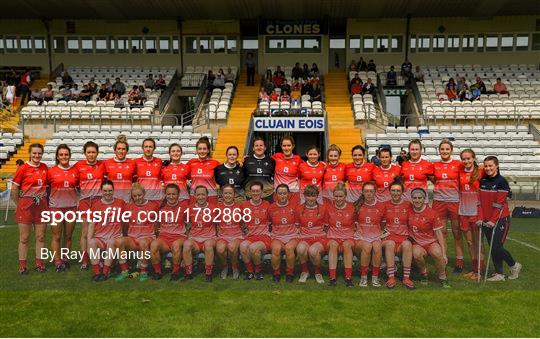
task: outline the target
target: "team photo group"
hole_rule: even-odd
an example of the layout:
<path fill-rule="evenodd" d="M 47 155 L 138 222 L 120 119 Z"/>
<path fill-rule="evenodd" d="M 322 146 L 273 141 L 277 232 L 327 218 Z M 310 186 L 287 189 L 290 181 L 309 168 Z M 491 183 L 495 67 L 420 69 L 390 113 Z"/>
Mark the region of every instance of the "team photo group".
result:
<path fill-rule="evenodd" d="M 452 142 L 444 138 L 438 146 L 440 161 L 430 162 L 422 158 L 423 145 L 419 139 L 411 140 L 407 151 L 394 159 L 390 148 L 379 149 L 377 161 L 369 162 L 363 146 L 358 145 L 348 151 L 332 144 L 323 155 L 316 146 L 308 147 L 303 158 L 295 153 L 295 140 L 289 135 L 281 139 L 279 152 L 269 157 L 264 139 L 255 137 L 249 157 L 242 157 L 235 145 L 226 150 L 226 162 L 220 163 L 212 158 L 210 141 L 204 137 L 197 141 L 195 159 L 183 163 L 181 144 L 169 145 L 169 161 L 154 157 L 156 142 L 149 137 L 140 145 L 129 145 L 125 136 L 119 135 L 114 146 L 115 157 L 98 161 L 99 145 L 89 140 L 83 147 L 85 160 L 70 162 L 72 149 L 63 144 L 56 148 L 56 166 L 48 168 L 41 160 L 45 148 L 39 144 L 31 144 L 29 161 L 19 166 L 12 182 L 12 198 L 17 207 L 19 272 L 23 275 L 30 273 L 27 262 L 28 246 L 33 230 L 35 234 L 35 272 L 47 272 L 45 253 L 49 253 L 56 272 L 67 271 L 74 262 L 67 254 L 75 241 L 79 242 L 81 270 L 92 269 L 92 281 L 101 282 L 113 277 L 118 282 L 128 279 L 135 266 L 138 280 L 161 279 L 170 271 L 169 280 L 192 280 L 199 256 L 204 253 L 204 280 L 211 283 L 216 265 L 221 279 L 263 280 L 264 257 L 270 257 L 272 280 L 279 283 L 284 272 L 286 282 L 305 283 L 312 275 L 317 283 L 335 286 L 339 275 L 343 276 L 346 287 L 354 287 L 353 263 L 358 259 L 360 286 L 395 288 L 399 280 L 405 289 L 414 289 L 416 284 L 411 278 L 411 270 L 417 274 L 420 285 L 428 284 L 428 261 L 433 263 L 437 282 L 444 288 L 450 287 L 447 271 L 464 275 L 474 282 L 485 278 L 491 259 L 494 269 L 487 281 L 501 281 L 518 278 L 522 267 L 503 246 L 510 226 L 507 200 L 510 193 L 508 182 L 500 173 L 498 157 L 492 156 L 477 160 L 473 149 L 465 149 L 454 155 Z M 143 156 L 134 160 L 128 157 L 129 147 L 142 147 Z M 77 212 L 100 215 L 100 219 L 73 220 Z M 448 258 L 447 237 L 453 237 L 455 258 Z M 352 152 L 353 163 L 340 163 L 341 152 Z M 73 239 L 75 225 L 81 226 L 80 239 Z M 44 243 L 47 228 L 51 231 L 51 244 Z M 433 183 L 433 193 L 428 195 L 428 182 Z M 510 268 L 505 276 L 503 262 Z M 130 218 L 118 217 L 127 211 Z M 381 276 L 381 268 L 385 269 L 385 280 Z"/>

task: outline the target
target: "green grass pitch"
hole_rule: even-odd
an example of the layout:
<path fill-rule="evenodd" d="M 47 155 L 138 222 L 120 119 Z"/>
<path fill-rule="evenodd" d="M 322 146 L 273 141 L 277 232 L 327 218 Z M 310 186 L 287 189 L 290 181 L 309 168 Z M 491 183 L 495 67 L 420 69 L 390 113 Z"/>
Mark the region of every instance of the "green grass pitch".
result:
<path fill-rule="evenodd" d="M 10 217 L 7 226 L 0 226 L 0 337 L 111 337 L 263 337 L 373 337 L 377 336 L 440 337 L 536 337 L 540 332 L 540 323 L 538 316 L 540 296 L 540 267 L 537 262 L 540 257 L 540 220 L 514 218 L 509 236 L 513 239 L 532 245 L 535 249 L 511 240 L 507 241 L 506 246 L 524 267 L 519 280 L 479 285 L 458 275 L 449 274 L 452 290 L 443 290 L 433 281 L 427 287 L 417 284 L 417 290 L 407 291 L 400 284 L 393 290 L 356 287 L 348 290 L 340 277 L 336 288 L 316 284 L 312 278 L 305 285 L 281 283 L 272 283 L 268 273 L 263 281 L 237 281 L 216 279 L 210 284 L 204 282 L 201 274 L 188 282 L 169 282 L 167 274 L 162 281 L 149 281 L 142 283 L 134 279 L 119 283 L 112 280 L 102 283 L 91 283 L 91 271 L 81 272 L 75 264 L 69 272 L 55 274 L 53 265 L 48 264 L 49 272 L 40 274 L 33 271 L 27 276 L 20 276 L 17 271 L 17 229 Z M 355 267 L 355 282 L 359 280 Z M 78 228 L 73 239 L 78 239 Z"/>

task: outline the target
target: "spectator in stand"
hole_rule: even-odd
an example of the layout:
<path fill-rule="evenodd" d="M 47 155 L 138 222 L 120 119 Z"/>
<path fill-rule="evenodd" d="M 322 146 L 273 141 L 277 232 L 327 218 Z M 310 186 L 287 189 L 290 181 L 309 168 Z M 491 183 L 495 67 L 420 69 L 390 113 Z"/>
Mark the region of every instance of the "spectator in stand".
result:
<path fill-rule="evenodd" d="M 298 105 L 300 101 L 301 97 L 301 90 L 302 86 L 300 82 L 297 80 L 295 80 L 291 88 L 291 104 L 294 105 Z"/>
<path fill-rule="evenodd" d="M 79 98 L 80 100 L 89 101 L 92 95 L 92 93 L 88 85 L 84 85 L 82 90 L 80 91 Z"/>
<path fill-rule="evenodd" d="M 310 95 L 311 95 L 311 100 L 314 101 L 321 101 L 322 99 L 322 94 L 321 89 L 318 83 L 316 81 L 313 85 Z"/>
<path fill-rule="evenodd" d="M 294 80 L 298 80 L 302 78 L 303 72 L 302 68 L 300 67 L 300 63 L 296 61 L 295 65 L 292 70 L 291 75 L 292 79 Z"/>
<path fill-rule="evenodd" d="M 349 66 L 349 71 L 356 71 L 357 69 L 357 64 L 355 60 L 352 60 Z"/>
<path fill-rule="evenodd" d="M 377 148 L 376 153 L 370 160 L 370 162 L 374 164 L 376 166 L 381 166 L 381 161 L 379 157 L 380 153 L 380 150 L 378 149 Z"/>
<path fill-rule="evenodd" d="M 271 92 L 270 96 L 270 100 L 273 101 L 279 101 L 280 96 L 279 95 L 275 89 Z"/>
<path fill-rule="evenodd" d="M 117 93 L 118 92 L 113 91 L 109 91 L 105 99 L 105 101 L 115 101 Z"/>
<path fill-rule="evenodd" d="M 282 90 L 282 94 L 280 98 L 281 102 L 290 102 L 290 98 L 291 98 L 288 93 L 289 93 L 288 91 L 284 90 Z"/>
<path fill-rule="evenodd" d="M 464 77 L 460 77 L 457 84 L 456 88 L 458 95 L 458 97 L 460 101 L 464 101 L 467 95 L 468 91 L 468 86 Z"/>
<path fill-rule="evenodd" d="M 97 100 L 100 101 L 105 101 L 109 93 L 105 84 L 101 84 L 100 88 L 98 92 Z"/>
<path fill-rule="evenodd" d="M 407 78 L 407 79 L 411 77 L 412 73 L 413 67 L 412 63 L 407 59 L 402 63 L 401 68 L 401 73 L 402 77 Z"/>
<path fill-rule="evenodd" d="M 367 71 L 368 69 L 367 64 L 361 56 L 358 62 L 357 69 L 359 71 Z"/>
<path fill-rule="evenodd" d="M 106 78 L 106 80 L 104 84 L 107 90 L 107 91 L 112 92 L 113 88 L 113 84 L 111 83 L 109 78 Z"/>
<path fill-rule="evenodd" d="M 302 78 L 306 78 L 309 77 L 309 67 L 307 63 L 304 63 L 303 65 L 302 74 Z"/>
<path fill-rule="evenodd" d="M 376 64 L 375 64 L 373 59 L 370 59 L 367 65 L 367 69 L 368 73 L 370 71 L 374 72 L 378 71 L 376 69 Z"/>
<path fill-rule="evenodd" d="M 134 85 L 128 94 L 128 102 L 131 108 L 137 105 L 140 105 L 141 102 L 139 89 L 138 86 Z"/>
<path fill-rule="evenodd" d="M 207 90 L 211 92 L 213 89 L 214 82 L 216 78 L 216 77 L 212 70 L 209 70 L 207 76 Z"/>
<path fill-rule="evenodd" d="M 363 84 L 362 93 L 363 94 L 369 94 L 373 95 L 375 91 L 375 86 L 372 82 L 372 78 L 368 78 L 366 83 Z"/>
<path fill-rule="evenodd" d="M 283 70 L 282 70 L 280 65 L 278 65 L 275 72 L 274 71 L 274 76 L 279 75 L 277 76 L 285 77 L 285 74 Z"/>
<path fill-rule="evenodd" d="M 304 78 L 302 82 L 301 93 L 301 95 L 311 95 L 311 90 L 312 92 L 313 87 L 310 81 L 306 78 Z"/>
<path fill-rule="evenodd" d="M 270 101 L 270 97 L 266 91 L 264 87 L 261 87 L 261 89 L 259 93 L 259 102 L 264 101 L 268 102 Z"/>
<path fill-rule="evenodd" d="M 31 92 L 30 99 L 36 101 L 40 106 L 44 100 L 44 96 L 42 91 L 39 89 L 35 89 Z"/>
<path fill-rule="evenodd" d="M 256 63 L 252 52 L 248 52 L 246 55 L 245 66 L 246 64 L 247 78 L 247 86 L 254 86 L 254 80 L 256 68 Z"/>
<path fill-rule="evenodd" d="M 423 83 L 425 82 L 424 77 L 424 75 L 420 68 L 420 66 L 416 66 L 415 70 L 414 77 L 417 82 L 421 82 Z"/>
<path fill-rule="evenodd" d="M 387 72 L 386 86 L 397 86 L 397 74 L 395 71 L 395 70 L 394 66 L 391 66 L 390 69 L 391 70 Z"/>
<path fill-rule="evenodd" d="M 476 82 L 470 87 L 476 87 L 480 90 L 481 94 L 487 94 L 487 89 L 485 84 L 479 76 L 476 76 L 475 80 Z"/>
<path fill-rule="evenodd" d="M 363 85 L 363 83 L 358 73 L 356 73 L 354 77 L 351 80 L 349 84 L 349 90 L 351 90 L 351 88 L 357 81 L 357 79 L 360 83 L 360 85 Z"/>
<path fill-rule="evenodd" d="M 219 68 L 218 73 L 218 75 L 222 75 L 224 77 L 225 76 L 224 72 L 222 68 Z"/>
<path fill-rule="evenodd" d="M 112 89 L 119 94 L 120 94 L 120 96 L 126 93 L 126 88 L 125 84 L 120 81 L 120 78 L 116 77 L 115 82 L 113 85 Z"/>
<path fill-rule="evenodd" d="M 282 85 L 285 78 L 284 72 L 282 71 L 280 66 L 277 66 L 277 70 L 275 71 L 273 76 L 272 81 L 275 87 L 279 87 Z"/>
<path fill-rule="evenodd" d="M 72 91 L 69 85 L 66 86 L 62 88 L 64 89 L 61 89 L 60 93 L 62 97 L 61 100 L 67 101 L 71 100 L 72 96 Z M 76 86 L 75 84 L 74 86 Z"/>
<path fill-rule="evenodd" d="M 95 79 L 92 77 L 89 82 L 88 85 L 88 87 L 92 94 L 96 94 L 97 92 L 97 84 L 95 83 Z"/>
<path fill-rule="evenodd" d="M 50 85 L 47 85 L 47 89 L 43 92 L 43 100 L 47 102 L 48 102 L 54 99 L 54 91 L 52 85 L 48 84 Z"/>
<path fill-rule="evenodd" d="M 167 87 L 165 79 L 164 79 L 162 74 L 159 74 L 158 77 L 155 82 L 154 89 L 159 90 L 163 90 Z"/>
<path fill-rule="evenodd" d="M 145 90 L 144 86 L 141 85 L 137 88 L 139 89 L 139 93 L 140 101 L 141 105 L 145 103 L 147 99 L 146 91 Z"/>
<path fill-rule="evenodd" d="M 3 94 L 3 99 L 7 104 L 9 110 L 13 109 L 13 105 L 16 95 L 16 88 L 14 84 L 14 80 L 9 79 L 11 80 L 5 82 L 8 84 L 4 87 Z"/>
<path fill-rule="evenodd" d="M 62 77 L 62 84 L 65 86 L 74 84 L 74 82 L 72 78 L 67 71 L 64 71 L 64 73 Z"/>
<path fill-rule="evenodd" d="M 116 92 L 115 91 L 114 98 L 114 107 L 117 108 L 123 108 L 125 105 L 124 101 L 121 96 L 120 93 Z"/>
<path fill-rule="evenodd" d="M 457 92 L 455 80 L 452 78 L 450 78 L 448 84 L 447 82 L 445 93 L 447 96 L 449 101 L 453 101 L 457 99 L 458 99 L 458 94 Z"/>
<path fill-rule="evenodd" d="M 353 80 L 353 82 L 350 87 L 350 89 L 351 95 L 360 94 L 362 94 L 363 87 L 361 82 L 360 78 L 355 77 Z"/>
<path fill-rule="evenodd" d="M 235 79 L 235 75 L 232 72 L 231 68 L 229 67 L 227 70 L 227 74 L 225 74 L 225 83 L 234 83 Z"/>
<path fill-rule="evenodd" d="M 75 83 L 71 89 L 71 95 L 70 93 L 71 100 L 78 100 L 80 96 L 81 92 L 80 88 L 79 90 L 77 83 L 76 85 Z"/>
<path fill-rule="evenodd" d="M 272 74 L 271 70 L 267 69 L 267 70 L 264 77 L 261 82 L 262 88 L 263 86 L 267 94 L 270 94 L 274 88 L 274 85 L 272 81 Z"/>
<path fill-rule="evenodd" d="M 320 74 L 319 69 L 316 63 L 313 63 L 311 68 L 309 74 L 311 77 L 318 77 Z"/>
<path fill-rule="evenodd" d="M 284 78 L 283 83 L 280 87 L 281 89 L 281 93 L 285 92 L 290 93 L 291 91 L 291 87 L 288 83 L 287 79 L 285 79 Z"/>
<path fill-rule="evenodd" d="M 144 82 L 144 86 L 145 88 L 154 89 L 155 85 L 155 82 L 153 78 L 153 74 L 149 74 L 147 78 Z"/>
<path fill-rule="evenodd" d="M 214 88 L 218 88 L 222 90 L 225 88 L 225 79 L 223 74 L 219 73 L 218 73 L 214 81 L 213 80 L 213 84 L 212 91 Z"/>
<path fill-rule="evenodd" d="M 509 96 L 510 94 L 506 86 L 502 81 L 500 77 L 496 79 L 496 83 L 494 86 L 494 92 L 498 94 L 505 94 Z"/>
<path fill-rule="evenodd" d="M 21 77 L 18 88 L 19 88 L 20 97 L 19 106 L 21 107 L 25 104 L 27 99 L 29 100 L 31 92 L 30 88 L 31 78 L 29 70 L 27 69 L 21 76 Z"/>
<path fill-rule="evenodd" d="M 407 151 L 403 149 L 400 152 L 400 156 L 399 154 L 396 158 L 396 162 L 400 165 L 401 167 L 403 162 L 408 160 L 407 153 Z"/>
<path fill-rule="evenodd" d="M 472 87 L 470 93 L 470 99 L 471 101 L 480 100 L 481 94 L 480 89 L 476 87 Z"/>

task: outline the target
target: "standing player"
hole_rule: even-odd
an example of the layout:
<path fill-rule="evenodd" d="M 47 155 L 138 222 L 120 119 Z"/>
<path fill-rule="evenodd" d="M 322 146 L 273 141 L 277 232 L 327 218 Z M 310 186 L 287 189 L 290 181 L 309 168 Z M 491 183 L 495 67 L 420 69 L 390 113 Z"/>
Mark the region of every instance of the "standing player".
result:
<path fill-rule="evenodd" d="M 216 241 L 216 229 L 214 223 L 214 209 L 215 205 L 211 204 L 208 200 L 208 189 L 201 185 L 194 188 L 195 197 L 195 201 L 189 205 L 184 212 L 184 221 L 189 224 L 189 228 L 188 239 L 184 242 L 183 255 L 185 266 L 185 280 L 191 280 L 193 276 L 193 255 L 204 251 L 205 261 L 205 278 L 206 282 L 212 282 L 213 267 L 214 259 L 214 252 Z"/>
<path fill-rule="evenodd" d="M 280 143 L 282 153 L 276 153 L 271 157 L 275 160 L 274 188 L 281 184 L 286 184 L 290 190 L 290 202 L 296 205 L 300 202 L 300 189 L 298 177 L 299 177 L 299 172 L 298 168 L 302 162 L 302 159 L 297 155 L 292 153 L 296 145 L 292 136 L 283 136 Z"/>
<path fill-rule="evenodd" d="M 436 214 L 426 203 L 427 195 L 426 191 L 421 188 L 416 188 L 411 191 L 411 196 L 413 208 L 409 211 L 408 222 L 409 232 L 413 240 L 413 255 L 416 265 L 419 267 L 422 278 L 421 283 L 425 285 L 428 283 L 428 275 L 425 257 L 428 255 L 434 259 L 438 277 L 443 288 L 450 288 L 446 275 L 446 267 L 448 260 L 446 254 L 446 245 L 442 230 L 444 226 Z"/>
<path fill-rule="evenodd" d="M 125 203 L 122 199 L 114 198 L 114 186 L 111 180 L 103 180 L 100 186 L 102 196 L 97 200 L 93 202 L 91 209 L 92 217 L 98 220 L 97 214 L 99 214 L 101 219 L 99 222 L 89 222 L 87 235 L 88 251 L 92 253 L 91 261 L 94 274 L 92 280 L 96 282 L 107 280 L 109 277 L 113 256 L 108 255 L 104 261 L 103 270 L 100 266 L 100 261 L 101 255 L 96 255 L 102 251 L 111 251 L 109 254 L 113 252 L 122 245 L 122 223 L 119 219 L 115 217 L 123 213 L 125 207 Z M 127 271 L 127 263 L 123 266 Z"/>
<path fill-rule="evenodd" d="M 240 245 L 240 251 L 246 269 L 245 280 L 250 280 L 254 278 L 257 280 L 263 280 L 262 267 L 262 256 L 271 251 L 271 244 L 272 240 L 270 236 L 269 225 L 269 217 L 267 212 L 270 205 L 268 201 L 262 200 L 263 184 L 257 181 L 252 181 L 249 190 L 250 199 L 241 204 L 242 213 L 246 216 L 244 226 L 247 234 L 245 239 Z"/>
<path fill-rule="evenodd" d="M 302 193 L 307 186 L 308 185 L 315 185 L 318 189 L 319 195 L 318 199 L 318 203 L 322 204 L 322 185 L 326 164 L 323 162 L 319 161 L 320 155 L 320 150 L 315 146 L 311 146 L 306 149 L 306 153 L 307 161 L 303 162 L 299 165 L 299 169 L 300 187 Z"/>
<path fill-rule="evenodd" d="M 137 177 L 137 181 L 144 189 L 146 193 L 145 198 L 151 201 L 159 201 L 163 200 L 163 190 L 161 184 L 161 179 L 162 159 L 154 157 L 154 153 L 156 146 L 155 140 L 151 138 L 144 139 L 142 144 L 143 156 L 134 160 L 136 169 L 135 173 Z"/>
<path fill-rule="evenodd" d="M 217 205 L 220 212 L 217 223 L 217 231 L 216 254 L 217 258 L 220 263 L 222 270 L 220 275 L 222 279 L 226 279 L 229 271 L 227 260 L 228 258 L 231 265 L 233 279 L 238 279 L 239 275 L 239 259 L 238 255 L 240 243 L 244 240 L 241 223 L 242 219 L 242 214 L 239 203 L 235 203 L 235 186 L 230 184 L 225 184 L 221 189 L 222 197 L 223 201 Z"/>
<path fill-rule="evenodd" d="M 333 190 L 339 182 L 345 182 L 345 164 L 338 161 L 341 155 L 341 149 L 337 145 L 333 144 L 329 146 L 326 154 L 327 158 L 327 164 L 324 175 L 323 180 L 323 187 L 322 191 L 323 199 L 326 203 L 331 203 L 333 200 Z"/>
<path fill-rule="evenodd" d="M 480 182 L 480 205 L 483 222 L 483 232 L 490 243 L 493 235 L 493 243 L 491 247 L 491 254 L 493 261 L 495 272 L 488 280 L 491 281 L 504 281 L 505 277 L 503 273 L 503 261 L 510 267 L 510 275 L 508 279 L 517 279 L 522 268 L 521 264 L 515 261 L 509 251 L 504 248 L 504 242 L 508 233 L 510 225 L 510 216 L 507 199 L 510 193 L 510 189 L 507 180 L 499 173 L 499 162 L 497 157 L 493 156 L 489 156 L 484 159 L 484 169 L 485 175 Z"/>
<path fill-rule="evenodd" d="M 375 197 L 376 191 L 376 185 L 374 181 L 365 182 L 362 188 L 362 197 L 360 201 L 357 220 L 358 225 L 355 237 L 356 241 L 355 246 L 356 253 L 360 253 L 360 275 L 361 277 L 359 287 L 367 287 L 368 283 L 368 270 L 370 262 L 372 266 L 372 287 L 380 287 L 379 276 L 382 259 L 381 224 L 384 212 L 384 204 L 377 201 Z"/>
<path fill-rule="evenodd" d="M 201 137 L 196 144 L 196 148 L 198 157 L 190 160 L 187 164 L 190 168 L 191 188 L 191 195 L 195 196 L 195 187 L 202 186 L 207 189 L 208 200 L 213 204 L 217 204 L 217 185 L 215 179 L 215 169 L 220 163 L 216 160 L 212 159 L 210 154 L 211 146 L 208 137 Z M 192 202 L 197 198 L 192 197 Z"/>
<path fill-rule="evenodd" d="M 383 148 L 379 150 L 379 158 L 381 162 L 381 165 L 374 168 L 373 173 L 373 180 L 375 181 L 377 189 L 376 193 L 376 197 L 377 201 L 384 202 L 391 200 L 390 192 L 389 187 L 393 180 L 401 175 L 401 167 L 397 165 L 392 164 L 392 154 L 390 148 Z"/>
<path fill-rule="evenodd" d="M 373 169 L 376 167 L 371 163 L 367 162 L 365 155 L 365 151 L 364 147 L 360 145 L 357 145 L 352 148 L 352 153 L 353 163 L 346 165 L 346 178 L 349 185 L 348 187 L 347 202 L 354 203 L 359 199 L 362 193 L 362 187 L 364 182 L 371 181 L 372 179 Z"/>
<path fill-rule="evenodd" d="M 477 280 L 481 273 L 484 265 L 483 256 L 483 251 L 478 252 L 477 248 L 481 246 L 479 242 L 479 233 L 482 226 L 482 219 L 481 210 L 479 206 L 479 197 L 480 181 L 483 176 L 483 169 L 478 166 L 476 162 L 476 155 L 472 149 L 465 149 L 459 154 L 463 165 L 459 175 L 460 186 L 459 211 L 459 225 L 462 232 L 464 232 L 467 241 L 472 263 L 472 270 L 465 275 L 473 280 Z"/>
<path fill-rule="evenodd" d="M 28 274 L 27 263 L 28 242 L 33 227 L 35 231 L 35 269 L 39 272 L 46 272 L 45 264 L 41 258 L 41 249 L 45 247 L 45 238 L 46 224 L 41 221 L 41 213 L 47 209 L 46 191 L 47 173 L 47 166 L 41 162 L 44 150 L 42 144 L 31 144 L 29 148 L 30 157 L 29 161 L 18 167 L 12 182 L 11 197 L 17 207 L 16 212 L 16 220 L 19 226 L 19 242 L 18 246 L 19 264 L 19 274 Z"/>
<path fill-rule="evenodd" d="M 343 261 L 345 273 L 345 281 L 347 287 L 353 287 L 352 276 L 353 253 L 355 226 L 355 210 L 353 204 L 346 202 L 347 192 L 345 184 L 339 183 L 334 189 L 334 199 L 332 204 L 327 207 L 325 219 L 328 225 L 327 235 L 328 239 L 328 261 L 330 285 L 336 287 L 336 275 L 338 256 L 340 252 L 343 253 Z"/>
<path fill-rule="evenodd" d="M 260 181 L 263 185 L 263 193 L 262 198 L 266 200 L 271 200 L 274 189 L 273 179 L 274 177 L 275 161 L 266 154 L 266 146 L 264 140 L 259 137 L 255 137 L 253 144 L 253 153 L 244 159 L 243 168 L 244 168 L 246 180 L 245 187 L 249 188 L 252 181 Z"/>
<path fill-rule="evenodd" d="M 78 161 L 74 167 L 78 173 L 79 192 L 80 196 L 78 206 L 79 211 L 93 210 L 93 205 L 101 200 L 101 187 L 105 173 L 105 167 L 104 162 L 97 160 L 99 149 L 98 145 L 92 141 L 87 141 L 83 147 L 83 152 L 86 159 Z M 81 224 L 80 250 L 84 251 L 81 263 L 81 269 L 88 269 L 87 237 L 88 225 L 88 221 L 85 217 Z M 64 263 L 69 265 L 69 260 Z"/>
<path fill-rule="evenodd" d="M 236 146 L 229 146 L 226 151 L 227 161 L 215 168 L 215 176 L 217 184 L 221 187 L 223 187 L 226 185 L 233 185 L 235 191 L 235 195 L 237 199 L 244 199 L 244 184 L 245 178 L 243 169 L 238 161 L 239 151 Z"/>
<path fill-rule="evenodd" d="M 442 160 L 433 164 L 434 174 L 434 185 L 432 209 L 436 212 L 444 226 L 443 234 L 446 234 L 446 228 L 447 220 L 450 220 L 454 240 L 456 257 L 455 262 L 454 273 L 461 273 L 463 270 L 463 250 L 462 235 L 459 226 L 458 216 L 459 198 L 459 175 L 462 165 L 460 161 L 452 158 L 453 145 L 449 140 L 443 139 L 439 145 L 439 152 Z"/>
<path fill-rule="evenodd" d="M 282 251 L 285 251 L 286 259 L 286 282 L 293 282 L 294 278 L 295 252 L 298 242 L 299 237 L 295 213 L 295 207 L 289 201 L 289 191 L 287 185 L 281 184 L 276 189 L 277 200 L 268 208 L 268 214 L 271 222 L 272 252 L 272 256 L 271 260 L 272 264 L 274 282 L 279 282 L 281 278 L 281 271 L 280 267 Z"/>
<path fill-rule="evenodd" d="M 305 204 L 297 206 L 296 211 L 296 219 L 300 227 L 300 237 L 296 250 L 301 267 L 300 283 L 305 283 L 309 275 L 308 262 L 308 255 L 313 265 L 316 281 L 321 284 L 324 283 L 320 268 L 321 262 L 321 257 L 327 247 L 328 243 L 326 234 L 324 230 L 326 212 L 325 205 L 318 204 L 317 200 L 319 196 L 319 189 L 316 185 L 308 184 L 303 191 Z"/>
<path fill-rule="evenodd" d="M 50 188 L 49 203 L 49 209 L 54 212 L 60 212 L 64 214 L 69 211 L 76 212 L 78 197 L 77 191 L 78 183 L 78 175 L 77 170 L 69 165 L 71 154 L 70 148 L 65 144 L 60 144 L 56 150 L 56 165 L 48 170 L 47 175 L 47 184 Z M 57 272 L 63 272 L 66 268 L 60 255 L 62 239 L 62 233 L 64 236 L 64 241 L 66 248 L 71 249 L 71 238 L 74 230 L 75 222 L 63 221 L 56 225 L 51 225 L 52 235 L 51 248 L 55 255 L 54 262 Z"/>
<path fill-rule="evenodd" d="M 392 183 L 389 188 L 391 196 L 391 200 L 385 203 L 383 219 L 385 222 L 385 235 L 388 235 L 383 239 L 382 246 L 385 254 L 387 269 L 387 280 L 386 284 L 387 288 L 391 289 L 395 287 L 395 255 L 400 253 L 402 254 L 403 274 L 402 284 L 409 289 L 414 289 L 414 284 L 410 278 L 412 258 L 412 244 L 409 239 L 408 220 L 408 216 L 412 207 L 410 202 L 403 200 L 403 193 L 404 189 L 400 179 Z"/>
<path fill-rule="evenodd" d="M 416 188 L 421 188 L 425 191 L 427 191 L 427 179 L 433 175 L 433 164 L 426 160 L 421 158 L 422 156 L 422 145 L 420 139 L 412 139 L 409 144 L 409 156 L 410 158 L 402 163 L 401 173 L 403 180 L 405 191 L 405 200 L 411 201 L 410 192 Z M 427 198 L 424 202 L 428 203 Z"/>
<path fill-rule="evenodd" d="M 152 220 L 153 216 L 158 214 L 160 202 L 146 199 L 146 192 L 140 183 L 134 183 L 131 192 L 131 196 L 132 202 L 125 206 L 126 211 L 132 212 L 127 227 L 127 236 L 122 238 L 120 251 L 125 252 L 126 250 L 133 251 L 139 251 L 140 254 L 136 257 L 140 260 L 140 270 L 139 281 L 143 282 L 148 280 L 148 271 L 147 273 L 148 260 L 146 257 L 150 250 L 150 245 L 155 238 L 156 229 L 155 224 Z M 121 274 L 115 280 L 122 281 L 129 277 L 129 273 L 127 269 L 126 261 L 120 258 L 119 262 L 122 268 Z"/>
<path fill-rule="evenodd" d="M 181 163 L 181 157 L 183 152 L 181 147 L 178 143 L 174 143 L 169 146 L 169 153 L 170 159 L 167 165 L 164 166 L 161 171 L 161 180 L 165 186 L 172 184 L 176 185 L 179 189 L 178 197 L 179 201 L 187 200 L 190 198 L 189 193 L 187 186 L 187 182 L 190 175 L 190 168 L 188 165 Z"/>
<path fill-rule="evenodd" d="M 123 135 L 119 135 L 116 140 L 114 147 L 115 157 L 105 160 L 104 164 L 105 168 L 105 176 L 112 181 L 115 187 L 114 194 L 115 192 L 115 197 L 123 199 L 126 203 L 130 201 L 130 195 L 134 174 L 135 176 L 135 162 L 131 159 L 126 158 L 127 153 L 129 150 L 129 146 L 126 137 Z"/>

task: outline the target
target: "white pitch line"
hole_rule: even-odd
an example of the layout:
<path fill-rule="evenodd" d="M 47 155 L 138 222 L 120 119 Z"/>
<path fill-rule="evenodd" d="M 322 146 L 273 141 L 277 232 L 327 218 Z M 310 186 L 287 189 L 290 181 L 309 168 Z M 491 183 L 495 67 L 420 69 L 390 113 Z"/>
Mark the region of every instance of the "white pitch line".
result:
<path fill-rule="evenodd" d="M 540 252 L 540 248 L 525 242 L 511 238 L 512 237 L 507 237 L 507 239 L 518 243 L 525 246 Z"/>

